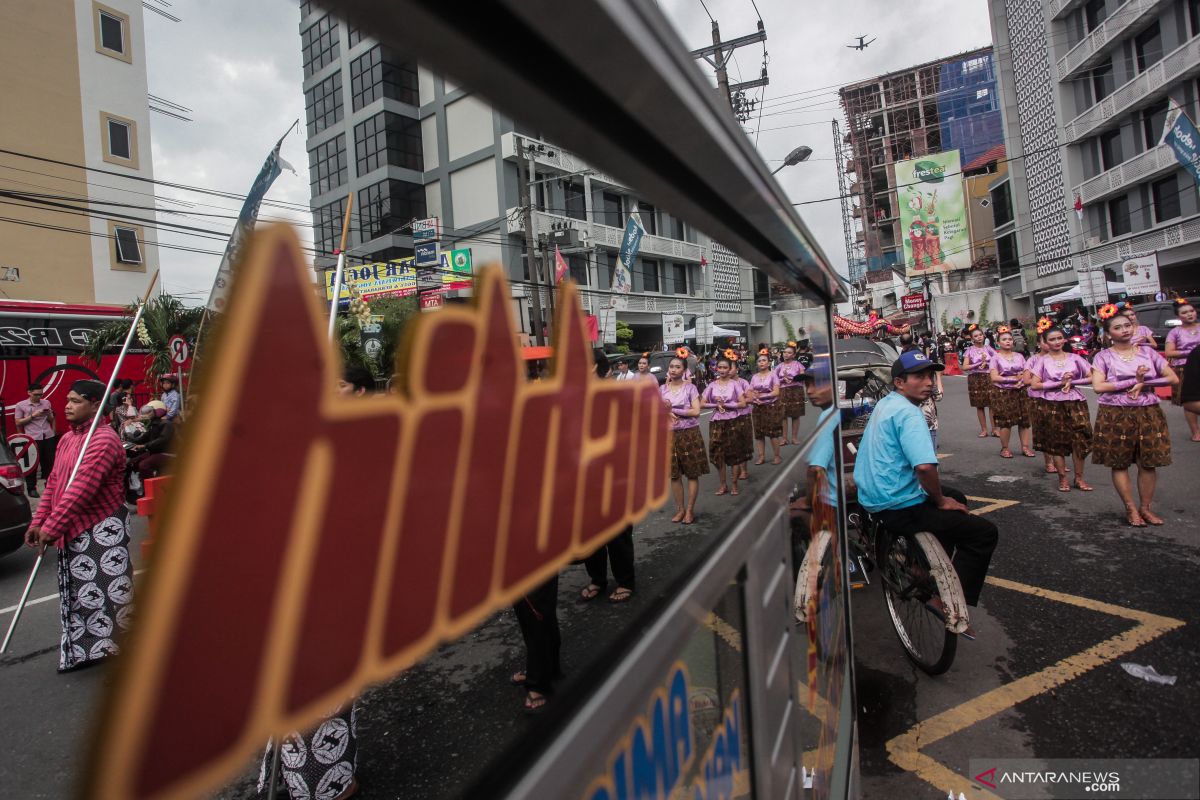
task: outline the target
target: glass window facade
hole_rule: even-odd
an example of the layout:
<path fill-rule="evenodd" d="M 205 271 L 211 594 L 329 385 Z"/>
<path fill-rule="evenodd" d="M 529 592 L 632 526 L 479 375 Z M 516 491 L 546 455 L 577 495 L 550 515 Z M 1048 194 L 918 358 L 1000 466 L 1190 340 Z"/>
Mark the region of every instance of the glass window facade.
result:
<path fill-rule="evenodd" d="M 307 130 L 310 137 L 334 125 L 343 118 L 342 73 L 339 71 L 305 91 Z"/>
<path fill-rule="evenodd" d="M 309 168 L 311 193 L 314 197 L 343 185 L 347 177 L 347 161 L 345 149 L 345 135 L 339 135 L 309 151 Z"/>
<path fill-rule="evenodd" d="M 405 227 L 414 219 L 426 217 L 425 194 L 423 186 L 398 180 L 384 180 L 358 192 L 358 213 L 360 236 L 364 242 Z"/>
<path fill-rule="evenodd" d="M 601 222 L 603 224 L 615 227 L 623 227 L 624 223 L 624 217 L 620 195 L 606 192 L 602 196 L 602 209 Z"/>
<path fill-rule="evenodd" d="M 361 177 L 382 166 L 393 165 L 417 171 L 423 170 L 423 156 L 419 121 L 391 112 L 382 112 L 355 126 L 354 131 L 356 158 L 356 174 Z"/>
<path fill-rule="evenodd" d="M 346 198 L 342 197 L 335 201 L 313 211 L 315 246 L 318 256 L 331 256 L 339 246 L 343 220 L 345 213 Z"/>
<path fill-rule="evenodd" d="M 337 59 L 339 52 L 339 44 L 338 27 L 336 19 L 330 15 L 326 16 L 302 32 L 302 60 L 304 77 L 307 78 Z"/>
<path fill-rule="evenodd" d="M 1020 268 L 1016 233 L 1013 232 L 996 238 L 998 268 L 1000 277 L 1004 278 L 1019 274 Z"/>
<path fill-rule="evenodd" d="M 660 266 L 658 261 L 653 259 L 642 259 L 642 290 L 649 292 L 660 292 L 660 285 L 659 272 Z"/>
<path fill-rule="evenodd" d="M 579 184 L 567 182 L 564 186 L 565 212 L 568 217 L 575 219 L 582 220 L 586 220 L 586 206 L 583 186 Z"/>
<path fill-rule="evenodd" d="M 1176 175 L 1173 174 L 1166 178 L 1155 182 L 1150 186 L 1153 200 L 1155 222 L 1164 222 L 1181 216 L 1180 192 Z"/>
<path fill-rule="evenodd" d="M 687 264 L 674 264 L 672 269 L 673 275 L 673 293 L 682 295 L 689 293 L 689 272 Z"/>
<path fill-rule="evenodd" d="M 1006 181 L 990 191 L 992 205 L 993 221 L 994 227 L 999 227 L 1009 223 L 1013 220 L 1013 213 L 1010 184 Z"/>
<path fill-rule="evenodd" d="M 119 53 L 125 54 L 124 31 L 124 25 L 122 19 L 106 12 L 98 12 L 99 19 L 101 47 Z"/>
<path fill-rule="evenodd" d="M 1129 233 L 1131 229 L 1131 223 L 1129 197 L 1125 195 L 1109 201 L 1107 207 L 1109 221 L 1110 235 L 1114 237 Z"/>
<path fill-rule="evenodd" d="M 417 70 L 415 64 L 402 61 L 389 50 L 381 45 L 377 45 L 351 63 L 352 108 L 356 111 L 380 98 L 390 98 L 415 106 L 419 104 Z"/>

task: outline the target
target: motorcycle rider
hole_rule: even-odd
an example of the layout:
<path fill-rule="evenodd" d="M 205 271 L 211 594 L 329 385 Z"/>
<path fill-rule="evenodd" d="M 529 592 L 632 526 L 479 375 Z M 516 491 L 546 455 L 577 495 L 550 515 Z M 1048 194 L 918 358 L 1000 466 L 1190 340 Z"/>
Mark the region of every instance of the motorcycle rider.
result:
<path fill-rule="evenodd" d="M 169 451 L 174 433 L 174 424 L 167 418 L 169 411 L 165 403 L 159 400 L 153 400 L 140 408 L 137 422 L 142 426 L 142 433 L 131 432 L 131 437 L 136 441 L 127 441 L 126 448 L 128 458 L 127 467 L 129 475 L 128 486 L 132 494 L 140 496 L 145 479 L 156 476 L 166 467 L 171 457 Z"/>

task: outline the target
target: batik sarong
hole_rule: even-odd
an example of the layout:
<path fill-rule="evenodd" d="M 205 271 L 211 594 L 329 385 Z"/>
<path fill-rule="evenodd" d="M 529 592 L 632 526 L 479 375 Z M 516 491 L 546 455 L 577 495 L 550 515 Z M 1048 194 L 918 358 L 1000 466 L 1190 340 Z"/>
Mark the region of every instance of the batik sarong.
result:
<path fill-rule="evenodd" d="M 283 739 L 280 752 L 281 777 L 279 786 L 291 800 L 333 800 L 345 796 L 355 784 L 357 764 L 357 706 L 353 703 L 348 703 L 313 729 L 303 734 L 295 732 Z M 269 743 L 261 764 L 258 790 L 263 796 L 267 793 L 272 756 L 272 744 Z"/>
<path fill-rule="evenodd" d="M 126 507 L 121 506 L 116 512 L 75 537 L 59 552 L 58 571 L 62 632 L 58 671 L 65 672 L 119 653 L 118 637 L 132 624 L 133 575 L 129 546 L 130 540 Z"/>

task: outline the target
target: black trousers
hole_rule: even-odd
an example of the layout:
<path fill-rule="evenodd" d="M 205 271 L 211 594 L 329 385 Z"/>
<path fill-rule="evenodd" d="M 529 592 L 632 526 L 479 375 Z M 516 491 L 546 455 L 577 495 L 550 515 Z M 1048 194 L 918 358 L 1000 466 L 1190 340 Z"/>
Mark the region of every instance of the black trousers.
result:
<path fill-rule="evenodd" d="M 36 489 L 39 469 L 42 480 L 48 480 L 54 463 L 58 436 L 53 436 L 48 438 L 36 441 L 38 453 L 39 468 L 26 477 L 27 489 Z"/>
<path fill-rule="evenodd" d="M 520 599 L 513 607 L 517 617 L 526 648 L 526 688 L 544 694 L 552 692 L 552 682 L 562 676 L 560 665 L 561 640 L 557 616 L 558 586 L 558 574 Z"/>
<path fill-rule="evenodd" d="M 881 511 L 876 514 L 888 530 L 896 533 L 913 534 L 924 531 L 932 533 L 952 557 L 953 564 L 957 572 L 968 605 L 976 606 L 990 562 L 998 541 L 998 528 L 985 518 L 961 512 L 940 510 L 930 499 L 921 504 L 898 510 Z M 943 494 L 965 504 L 967 499 L 959 490 L 942 485 Z"/>
<path fill-rule="evenodd" d="M 632 536 L 634 526 L 627 526 L 623 531 L 583 561 L 591 583 L 599 587 L 602 592 L 606 589 L 608 581 L 608 568 L 610 563 L 616 586 L 631 589 L 635 589 L 634 548 Z"/>

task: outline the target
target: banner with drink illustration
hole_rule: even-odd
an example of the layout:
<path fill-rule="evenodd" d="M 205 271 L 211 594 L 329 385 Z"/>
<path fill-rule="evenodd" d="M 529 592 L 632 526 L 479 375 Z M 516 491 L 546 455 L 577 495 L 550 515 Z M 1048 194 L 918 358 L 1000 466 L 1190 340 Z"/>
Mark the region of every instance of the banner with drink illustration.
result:
<path fill-rule="evenodd" d="M 906 277 L 911 278 L 933 273 L 970 268 L 972 256 L 961 172 L 960 154 L 958 149 L 894 163 L 894 171 L 901 225 L 901 238 L 905 255 Z"/>

